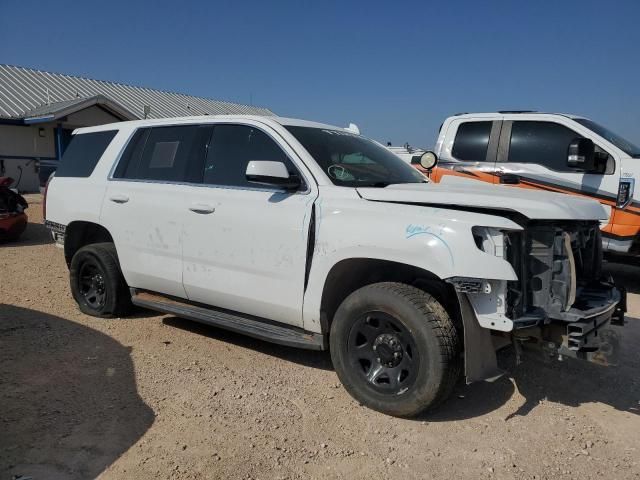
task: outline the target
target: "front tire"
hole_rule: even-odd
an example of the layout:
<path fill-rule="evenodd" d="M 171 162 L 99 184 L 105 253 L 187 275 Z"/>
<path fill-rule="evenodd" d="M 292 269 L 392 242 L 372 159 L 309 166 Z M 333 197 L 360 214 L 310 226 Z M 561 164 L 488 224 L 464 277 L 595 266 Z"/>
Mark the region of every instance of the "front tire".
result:
<path fill-rule="evenodd" d="M 129 313 L 132 307 L 130 292 L 121 271 L 114 243 L 98 243 L 84 246 L 76 252 L 72 259 L 70 267 L 70 285 L 72 294 L 80 309 L 84 314 L 102 318 L 120 317 Z"/>
<path fill-rule="evenodd" d="M 331 355 L 334 367 L 346 390 L 357 400 L 364 405 L 378 411 L 395 416 L 410 417 L 436 406 L 450 395 L 459 377 L 462 363 L 460 358 L 461 344 L 456 328 L 442 305 L 426 292 L 405 284 L 385 282 L 366 286 L 354 292 L 345 299 L 336 312 L 330 334 Z"/>

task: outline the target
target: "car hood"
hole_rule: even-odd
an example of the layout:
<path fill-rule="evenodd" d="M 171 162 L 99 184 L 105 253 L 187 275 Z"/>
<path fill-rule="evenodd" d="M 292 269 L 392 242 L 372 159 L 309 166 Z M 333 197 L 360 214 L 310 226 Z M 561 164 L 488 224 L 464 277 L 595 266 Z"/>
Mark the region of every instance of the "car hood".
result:
<path fill-rule="evenodd" d="M 366 200 L 398 203 L 421 204 L 446 208 L 448 206 L 478 208 L 501 211 L 511 211 L 520 213 L 530 219 L 551 220 L 607 220 L 607 213 L 597 201 L 570 195 L 503 186 L 485 185 L 474 182 L 462 185 L 454 185 L 427 183 L 390 185 L 384 188 L 357 188 L 359 195 Z"/>

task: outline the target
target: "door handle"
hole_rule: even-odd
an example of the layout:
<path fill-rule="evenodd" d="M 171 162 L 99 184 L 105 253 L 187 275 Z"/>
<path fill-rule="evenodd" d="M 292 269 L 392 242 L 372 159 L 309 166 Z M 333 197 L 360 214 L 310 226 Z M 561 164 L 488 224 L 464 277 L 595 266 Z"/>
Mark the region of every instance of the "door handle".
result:
<path fill-rule="evenodd" d="M 511 185 L 520 183 L 520 179 L 518 175 L 512 174 L 503 174 L 498 178 L 500 178 L 499 182 L 502 184 L 511 184 Z"/>
<path fill-rule="evenodd" d="M 191 211 L 195 213 L 202 214 L 210 214 L 214 212 L 216 208 L 212 206 L 207 204 L 194 204 L 188 209 Z"/>
<path fill-rule="evenodd" d="M 120 194 L 116 194 L 109 197 L 110 200 L 115 203 L 122 204 L 126 203 L 129 201 L 129 197 L 125 195 Z"/>

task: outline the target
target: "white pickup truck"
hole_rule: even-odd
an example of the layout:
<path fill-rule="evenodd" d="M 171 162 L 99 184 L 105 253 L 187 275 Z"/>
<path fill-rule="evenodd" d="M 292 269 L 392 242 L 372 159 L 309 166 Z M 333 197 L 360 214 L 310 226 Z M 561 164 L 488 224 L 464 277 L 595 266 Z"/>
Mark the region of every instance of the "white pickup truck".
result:
<path fill-rule="evenodd" d="M 429 177 L 435 182 L 457 180 L 462 178 L 522 188 L 556 192 L 593 199 L 600 202 L 607 213 L 607 219 L 601 224 L 604 253 L 621 256 L 640 256 L 640 191 L 635 192 L 635 181 L 640 175 L 640 147 L 632 143 L 594 121 L 574 115 L 525 111 L 502 111 L 491 113 L 464 113 L 447 118 L 441 126 L 434 150 L 440 161 Z"/>
<path fill-rule="evenodd" d="M 549 193 L 499 189 L 481 185 L 462 188 L 429 183 L 423 175 L 378 144 L 347 129 L 312 122 L 274 117 L 215 116 L 127 122 L 77 130 L 46 193 L 46 223 L 69 263 L 71 291 L 82 312 L 99 317 L 125 316 L 135 305 L 199 321 L 284 345 L 319 350 L 330 349 L 333 364 L 346 389 L 364 405 L 393 415 L 412 416 L 443 401 L 450 394 L 464 367 L 467 382 L 497 377 L 496 348 L 510 344 L 536 346 L 551 357 L 568 356 L 603 363 L 614 362 L 618 336 L 612 324 L 621 322 L 621 296 L 610 280 L 602 277 L 599 221 L 607 216 L 598 202 Z"/>

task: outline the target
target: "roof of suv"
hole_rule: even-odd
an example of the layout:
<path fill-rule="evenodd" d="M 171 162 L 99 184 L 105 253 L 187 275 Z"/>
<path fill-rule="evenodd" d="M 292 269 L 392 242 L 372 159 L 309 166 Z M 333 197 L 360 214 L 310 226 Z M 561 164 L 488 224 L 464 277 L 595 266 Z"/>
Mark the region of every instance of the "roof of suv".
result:
<path fill-rule="evenodd" d="M 488 118 L 498 118 L 504 115 L 554 115 L 561 116 L 573 119 L 580 118 L 584 118 L 577 115 L 554 112 L 543 112 L 523 110 L 503 110 L 505 111 L 489 112 L 481 112 L 473 113 L 469 112 L 459 113 L 451 116 L 458 118 L 475 118 L 479 117 Z"/>
<path fill-rule="evenodd" d="M 140 127 L 170 125 L 196 123 L 211 123 L 223 120 L 231 121 L 235 122 L 245 120 L 252 120 L 267 124 L 276 123 L 285 126 L 295 126 L 319 128 L 337 130 L 345 130 L 344 128 L 326 124 L 298 119 L 273 116 L 245 115 L 209 115 L 205 116 L 197 116 L 138 120 L 114 123 L 90 127 L 81 128 L 76 131 L 79 133 L 85 133 L 117 129 L 124 127 Z"/>

